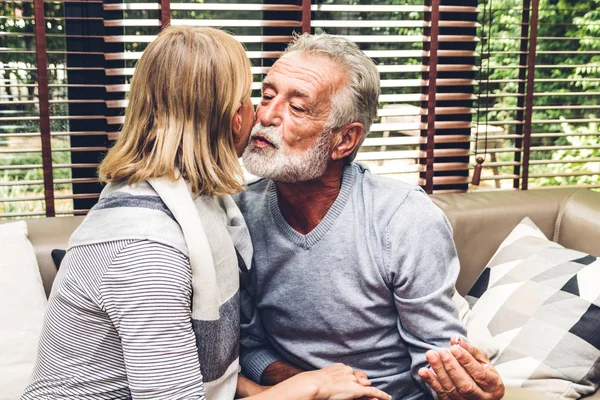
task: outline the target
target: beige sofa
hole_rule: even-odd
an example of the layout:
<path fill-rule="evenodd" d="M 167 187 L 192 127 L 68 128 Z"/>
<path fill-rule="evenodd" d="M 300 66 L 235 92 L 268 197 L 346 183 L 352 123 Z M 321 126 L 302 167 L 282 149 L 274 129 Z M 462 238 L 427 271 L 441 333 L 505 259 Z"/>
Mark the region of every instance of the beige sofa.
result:
<path fill-rule="evenodd" d="M 552 189 L 521 191 L 483 192 L 477 193 L 433 195 L 432 199 L 446 214 L 454 230 L 454 237 L 461 265 L 461 271 L 457 284 L 458 291 L 463 295 L 471 287 L 500 244 L 517 224 L 526 216 L 530 217 L 548 238 L 566 247 L 600 257 L 600 193 L 585 189 L 560 188 Z"/>
<path fill-rule="evenodd" d="M 525 216 L 529 216 L 547 237 L 569 248 L 600 256 L 600 193 L 584 189 L 558 188 L 560 189 L 433 195 L 432 199 L 447 215 L 454 229 L 455 240 L 461 264 L 461 271 L 457 284 L 460 293 L 465 294 L 474 282 L 501 242 Z M 27 221 L 30 240 L 34 245 L 46 292 L 49 293 L 56 271 L 50 253 L 52 249 L 65 249 L 71 232 L 78 226 L 83 217 L 65 217 L 31 220 Z M 521 389 L 507 388 L 508 397 L 518 399 L 539 399 L 544 397 Z M 600 399 L 600 393 L 597 392 L 588 399 Z"/>

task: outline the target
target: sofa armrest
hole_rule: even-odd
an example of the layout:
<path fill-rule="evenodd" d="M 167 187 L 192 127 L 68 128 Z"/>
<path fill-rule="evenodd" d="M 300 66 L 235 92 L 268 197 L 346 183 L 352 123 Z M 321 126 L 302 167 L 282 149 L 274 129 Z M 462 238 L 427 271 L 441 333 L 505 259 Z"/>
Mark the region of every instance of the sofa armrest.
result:
<path fill-rule="evenodd" d="M 568 197 L 565 201 L 558 216 L 555 232 L 553 240 L 568 248 L 581 251 L 596 256 L 600 256 L 600 193 L 589 190 L 578 190 Z"/>

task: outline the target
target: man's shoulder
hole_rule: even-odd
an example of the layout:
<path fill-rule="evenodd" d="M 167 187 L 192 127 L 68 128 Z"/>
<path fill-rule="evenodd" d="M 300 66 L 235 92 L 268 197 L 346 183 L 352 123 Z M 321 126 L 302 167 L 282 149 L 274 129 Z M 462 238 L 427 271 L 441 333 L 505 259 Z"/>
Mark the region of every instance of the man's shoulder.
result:
<path fill-rule="evenodd" d="M 443 214 L 421 187 L 392 178 L 372 174 L 366 167 L 356 164 L 359 172 L 361 189 L 364 205 L 369 210 L 369 216 L 374 219 L 375 226 L 386 229 L 392 224 L 396 229 L 405 228 L 413 228 L 426 220 L 438 220 L 443 219 Z"/>
<path fill-rule="evenodd" d="M 358 170 L 359 175 L 362 176 L 361 181 L 362 188 L 364 195 L 369 194 L 374 200 L 374 206 L 380 206 L 388 208 L 394 206 L 398 207 L 405 203 L 406 199 L 410 196 L 416 198 L 417 203 L 421 201 L 430 201 L 421 187 L 396 179 L 374 174 L 365 166 L 361 164 L 353 164 Z"/>

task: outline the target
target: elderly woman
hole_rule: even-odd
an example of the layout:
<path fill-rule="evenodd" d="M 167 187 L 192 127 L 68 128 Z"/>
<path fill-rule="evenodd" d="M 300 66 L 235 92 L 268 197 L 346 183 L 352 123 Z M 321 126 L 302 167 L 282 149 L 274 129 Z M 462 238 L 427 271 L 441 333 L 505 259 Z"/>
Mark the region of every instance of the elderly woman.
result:
<path fill-rule="evenodd" d="M 248 232 L 240 213 L 229 195 L 242 190 L 239 157 L 246 145 L 255 117 L 250 97 L 251 71 L 243 47 L 231 36 L 211 28 L 167 28 L 147 48 L 139 61 L 131 85 L 130 99 L 121 135 L 99 168 L 100 178 L 108 183 L 97 203 L 71 238 L 68 251 L 53 286 L 40 343 L 36 368 L 22 399 L 80 398 L 85 399 L 233 399 L 236 394 L 256 399 L 348 399 L 364 396 L 386 399 L 390 396 L 372 387 L 363 375 L 358 378 L 349 367 L 338 365 L 300 375 L 267 390 L 240 377 L 238 385 L 239 322 L 239 265 L 251 265 L 252 250 Z"/>

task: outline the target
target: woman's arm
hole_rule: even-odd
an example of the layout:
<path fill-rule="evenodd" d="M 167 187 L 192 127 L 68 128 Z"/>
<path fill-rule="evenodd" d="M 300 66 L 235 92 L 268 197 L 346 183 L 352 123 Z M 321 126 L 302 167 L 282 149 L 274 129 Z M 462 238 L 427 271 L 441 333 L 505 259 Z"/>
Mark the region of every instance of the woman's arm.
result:
<path fill-rule="evenodd" d="M 246 398 L 260 393 L 270 388 L 270 386 L 263 386 L 256 383 L 244 376 L 240 375 L 238 377 L 236 392 L 236 399 Z"/>
<path fill-rule="evenodd" d="M 363 385 L 352 368 L 341 364 L 335 364 L 323 369 L 301 373 L 283 382 L 245 398 L 242 400 L 347 400 L 364 397 L 385 400 L 391 400 L 391 396 L 380 390 L 370 386 Z M 253 389 L 257 391 L 264 387 L 254 384 Z M 242 385 L 248 384 L 245 381 Z"/>
<path fill-rule="evenodd" d="M 133 399 L 150 399 L 154 400 L 180 398 L 201 400 L 205 398 L 196 342 L 191 323 L 191 270 L 188 259 L 181 253 L 170 246 L 148 241 L 135 241 L 124 247 L 114 259 L 106 272 L 100 285 L 100 301 L 118 333 L 121 344 L 121 354 L 108 355 L 117 359 L 122 357 L 126 370 L 129 388 Z"/>

